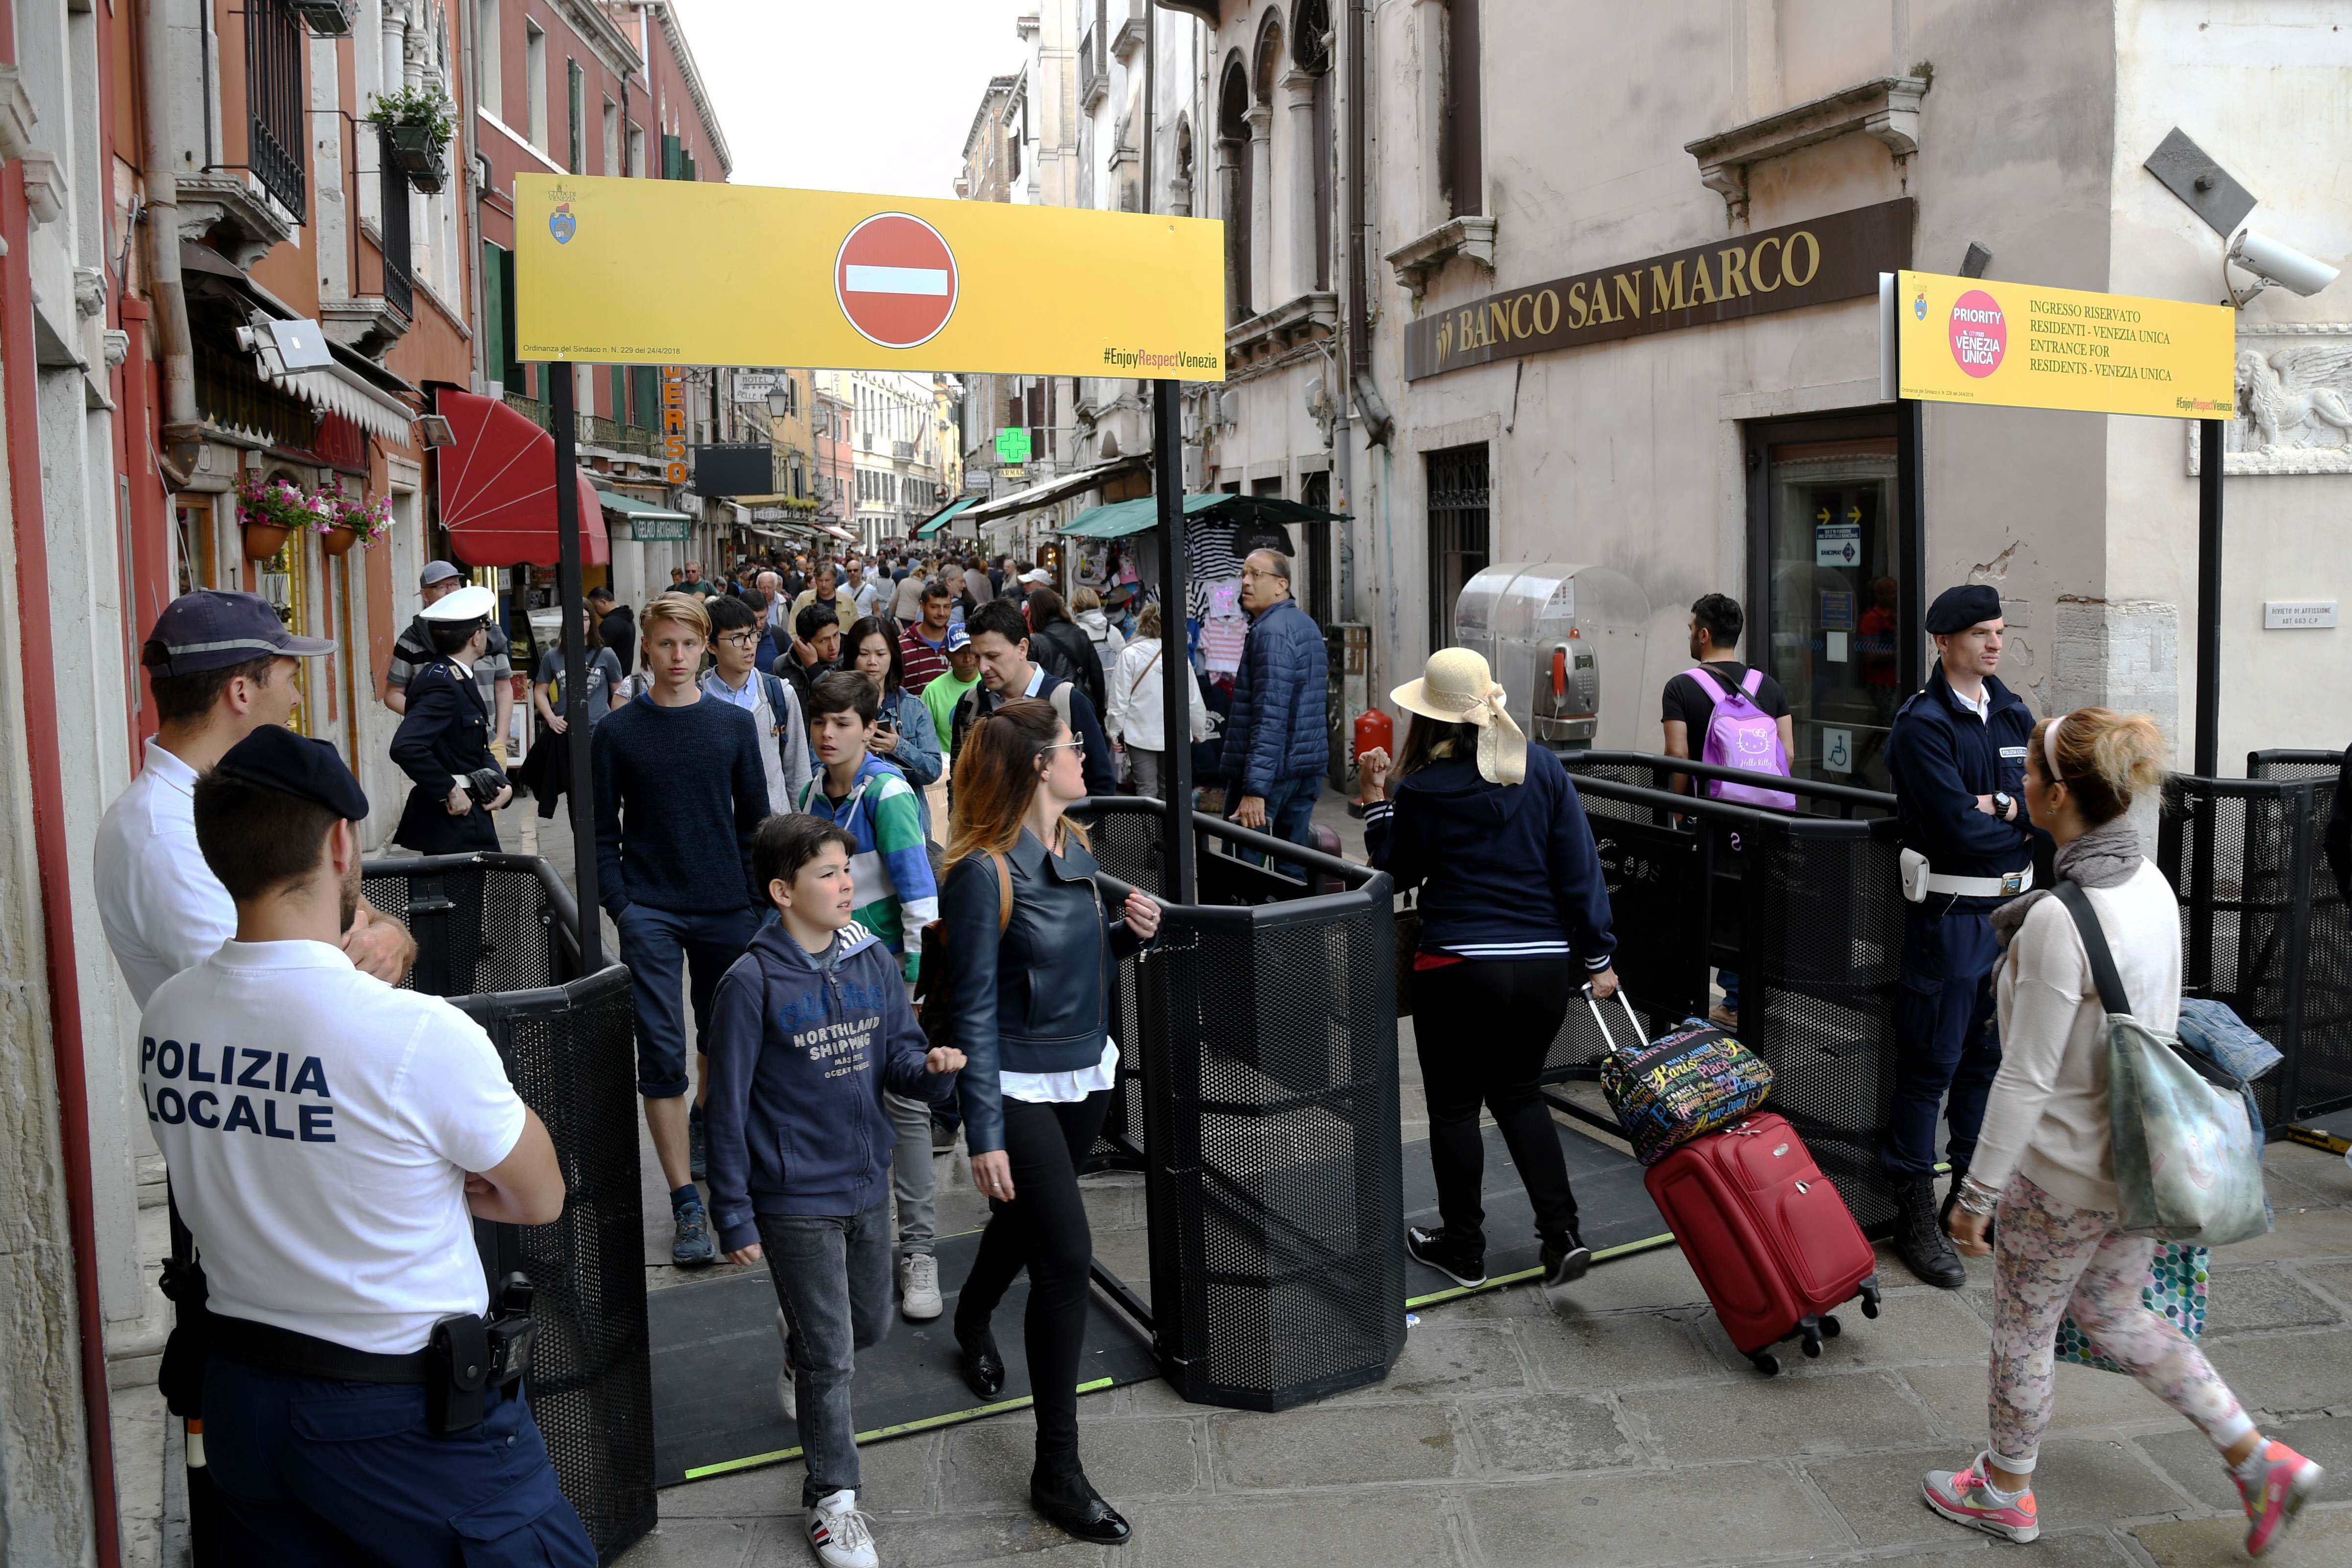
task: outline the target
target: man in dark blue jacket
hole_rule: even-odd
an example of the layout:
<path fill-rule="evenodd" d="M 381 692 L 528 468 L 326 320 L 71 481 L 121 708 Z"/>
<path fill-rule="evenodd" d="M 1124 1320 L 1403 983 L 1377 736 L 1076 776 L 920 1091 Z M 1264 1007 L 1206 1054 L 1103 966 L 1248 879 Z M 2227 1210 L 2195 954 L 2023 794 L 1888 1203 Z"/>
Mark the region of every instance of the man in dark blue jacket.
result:
<path fill-rule="evenodd" d="M 1246 557 L 1241 582 L 1240 602 L 1252 619 L 1223 734 L 1223 772 L 1227 779 L 1231 820 L 1304 846 L 1311 845 L 1313 812 L 1329 757 L 1326 711 L 1328 679 L 1326 648 L 1319 630 L 1291 596 L 1291 567 L 1286 556 L 1263 549 Z M 1291 876 L 1303 876 L 1303 867 L 1281 862 L 1276 868 Z"/>
<path fill-rule="evenodd" d="M 1895 1249 L 1914 1273 L 1928 1283 L 1957 1289 L 1968 1276 L 1948 1240 L 1933 1194 L 1934 1131 L 1947 1097 L 1953 1191 L 1969 1167 L 2000 1058 L 1991 980 L 1999 954 L 1989 912 L 2032 883 L 2032 829 L 2021 798 L 2025 754 L 2033 721 L 2023 701 L 1993 677 L 2002 646 L 2001 605 L 1995 588 L 1978 584 L 1950 588 L 1934 601 L 1925 623 L 1939 651 L 1927 684 L 1899 710 L 1885 746 L 1905 849 L 1906 938 L 1895 1013 L 1894 1092 L 1879 1159 L 1895 1184 L 1898 1212 Z"/>
<path fill-rule="evenodd" d="M 897 1134 L 882 1100 L 885 1089 L 929 1101 L 944 1096 L 963 1059 L 959 1050 L 929 1047 L 908 1002 L 896 958 L 851 918 L 856 889 L 850 864 L 856 840 L 829 822 L 803 815 L 774 815 L 762 823 L 753 843 L 754 868 L 780 918 L 763 928 L 717 987 L 709 1041 L 709 1166 L 713 1217 L 730 1263 L 769 1262 L 787 1341 L 780 1398 L 799 1426 L 806 1459 L 802 1499 L 810 1543 L 827 1568 L 871 1568 L 877 1560 L 858 1500 L 861 1479 L 850 1398 L 855 1351 L 877 1342 L 889 1330 L 892 1236 L 888 1181 Z"/>

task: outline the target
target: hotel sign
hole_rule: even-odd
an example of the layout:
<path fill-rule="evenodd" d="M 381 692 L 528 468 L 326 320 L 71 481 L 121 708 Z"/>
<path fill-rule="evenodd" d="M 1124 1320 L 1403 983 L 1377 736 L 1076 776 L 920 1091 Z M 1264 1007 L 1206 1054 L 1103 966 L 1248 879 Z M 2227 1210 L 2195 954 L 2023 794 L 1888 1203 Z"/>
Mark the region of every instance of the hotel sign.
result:
<path fill-rule="evenodd" d="M 1405 338 L 1408 381 L 1522 356 L 1877 294 L 1879 274 L 1909 265 L 1915 205 L 1906 197 L 1496 294 L 1411 322 Z"/>

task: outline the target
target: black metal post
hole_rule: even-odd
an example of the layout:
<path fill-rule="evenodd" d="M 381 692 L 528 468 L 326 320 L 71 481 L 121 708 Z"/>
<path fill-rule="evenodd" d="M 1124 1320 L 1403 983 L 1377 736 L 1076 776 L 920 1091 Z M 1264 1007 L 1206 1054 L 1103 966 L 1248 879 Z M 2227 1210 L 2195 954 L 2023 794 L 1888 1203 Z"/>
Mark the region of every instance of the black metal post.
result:
<path fill-rule="evenodd" d="M 2211 419 L 2200 422 L 2200 447 L 2197 679 L 2195 697 L 2195 773 L 2202 778 L 2218 778 L 2220 678 L 2222 613 L 2223 450 L 2224 420 Z"/>
<path fill-rule="evenodd" d="M 1170 902 L 1188 905 L 1195 901 L 1195 870 L 1192 821 L 1192 673 L 1188 647 L 1186 561 L 1183 529 L 1181 383 L 1160 379 L 1154 383 L 1154 475 L 1158 503 L 1162 647 L 1164 750 L 1161 773 L 1168 808 L 1162 818 L 1164 888 Z"/>
<path fill-rule="evenodd" d="M 1897 405 L 1896 438 L 1897 492 L 1896 574 L 1898 592 L 1896 643 L 1898 690 L 1907 693 L 1921 689 L 1927 678 L 1924 620 L 1926 615 L 1924 481 L 1924 405 L 1917 399 L 1900 399 Z"/>
<path fill-rule="evenodd" d="M 564 714 L 572 768 L 570 794 L 582 974 L 594 974 L 604 967 L 595 844 L 595 826 L 587 701 L 587 667 L 583 631 L 583 549 L 576 460 L 575 368 L 568 363 L 542 366 L 550 383 L 551 422 L 554 442 L 555 513 L 559 542 L 558 595 L 562 614 L 562 644 L 564 654 Z"/>

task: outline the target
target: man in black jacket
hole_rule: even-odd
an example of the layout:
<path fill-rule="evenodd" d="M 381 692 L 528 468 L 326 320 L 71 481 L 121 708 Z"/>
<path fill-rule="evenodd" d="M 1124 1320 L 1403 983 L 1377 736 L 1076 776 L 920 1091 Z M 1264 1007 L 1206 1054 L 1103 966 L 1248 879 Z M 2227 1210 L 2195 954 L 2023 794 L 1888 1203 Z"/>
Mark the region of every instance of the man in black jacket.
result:
<path fill-rule="evenodd" d="M 1018 697 L 1044 698 L 1056 709 L 1083 749 L 1082 768 L 1090 797 L 1115 795 L 1117 783 L 1109 742 L 1084 689 L 1031 662 L 1031 634 L 1018 609 L 1008 600 L 992 600 L 974 612 L 965 626 L 981 661 L 981 681 L 961 699 L 952 717 L 950 756 L 961 754 L 965 736 L 978 719 Z"/>
<path fill-rule="evenodd" d="M 625 605 L 616 604 L 611 589 L 601 584 L 588 591 L 587 597 L 592 613 L 597 616 L 598 634 L 604 645 L 614 651 L 625 678 L 635 671 L 635 619 L 633 609 Z"/>
<path fill-rule="evenodd" d="M 1106 708 L 1103 669 L 1091 640 L 1068 614 L 1064 599 L 1050 587 L 1032 587 L 1027 603 L 1033 657 L 1051 673 L 1078 684 L 1099 715 Z"/>

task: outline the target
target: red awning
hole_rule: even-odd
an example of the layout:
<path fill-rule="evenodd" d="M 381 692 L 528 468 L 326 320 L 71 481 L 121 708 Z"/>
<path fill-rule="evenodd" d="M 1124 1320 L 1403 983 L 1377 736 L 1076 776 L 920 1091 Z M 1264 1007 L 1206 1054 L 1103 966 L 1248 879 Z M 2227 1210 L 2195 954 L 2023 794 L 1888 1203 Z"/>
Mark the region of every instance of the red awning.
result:
<path fill-rule="evenodd" d="M 502 401 L 442 387 L 436 392 L 436 410 L 449 421 L 456 444 L 438 449 L 439 506 L 454 552 L 470 566 L 555 565 L 560 558 L 554 500 L 554 444 L 551 435 Z M 609 565 L 609 546 L 600 502 L 592 484 L 576 468 L 583 563 L 586 565 Z"/>

